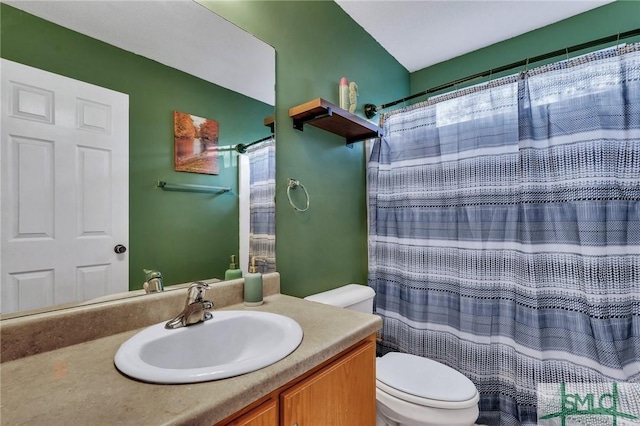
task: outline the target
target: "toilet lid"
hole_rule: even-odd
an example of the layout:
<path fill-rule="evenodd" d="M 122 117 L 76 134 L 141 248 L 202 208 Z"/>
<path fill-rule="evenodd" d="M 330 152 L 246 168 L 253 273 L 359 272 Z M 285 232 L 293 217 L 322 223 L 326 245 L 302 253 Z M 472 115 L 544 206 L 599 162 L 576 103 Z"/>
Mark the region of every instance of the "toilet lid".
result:
<path fill-rule="evenodd" d="M 403 353 L 391 352 L 377 359 L 377 369 L 376 376 L 377 380 L 396 390 L 422 398 L 450 402 L 460 402 L 467 401 L 475 397 L 477 393 L 475 386 L 467 377 L 455 370 L 441 363 L 425 358 Z"/>

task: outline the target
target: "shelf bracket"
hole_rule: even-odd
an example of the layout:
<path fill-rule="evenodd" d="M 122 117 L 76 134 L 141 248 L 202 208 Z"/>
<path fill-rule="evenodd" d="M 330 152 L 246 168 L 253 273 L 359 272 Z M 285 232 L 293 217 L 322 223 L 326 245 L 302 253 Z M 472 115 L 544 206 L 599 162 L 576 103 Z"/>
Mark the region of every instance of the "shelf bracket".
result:
<path fill-rule="evenodd" d="M 319 119 L 330 117 L 333 115 L 333 111 L 331 107 L 327 107 L 326 112 L 302 119 L 293 119 L 293 126 L 295 130 L 303 131 L 304 124 L 307 123 L 312 122 Z"/>
<path fill-rule="evenodd" d="M 293 128 L 297 130 L 302 131 L 304 130 L 304 125 L 305 121 L 303 120 L 293 119 Z"/>
<path fill-rule="evenodd" d="M 356 142 L 363 141 L 369 139 L 382 137 L 384 133 L 382 130 L 376 130 L 378 131 L 373 131 L 369 134 L 357 137 L 349 138 L 348 136 L 346 139 L 346 143 L 347 147 L 351 147 L 352 144 Z"/>

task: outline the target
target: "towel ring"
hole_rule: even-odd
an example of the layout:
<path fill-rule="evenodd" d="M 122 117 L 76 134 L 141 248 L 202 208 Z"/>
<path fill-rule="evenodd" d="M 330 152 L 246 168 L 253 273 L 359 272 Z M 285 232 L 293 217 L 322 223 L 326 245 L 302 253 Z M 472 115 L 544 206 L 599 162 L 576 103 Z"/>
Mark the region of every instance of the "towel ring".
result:
<path fill-rule="evenodd" d="M 309 209 L 310 202 L 310 198 L 308 193 L 305 187 L 297 180 L 289 178 L 287 186 L 287 195 L 290 205 L 297 211 L 304 212 Z M 306 199 L 306 205 L 304 209 L 299 208 L 292 200 L 290 194 L 290 190 L 298 187 L 301 187 L 305 193 Z"/>

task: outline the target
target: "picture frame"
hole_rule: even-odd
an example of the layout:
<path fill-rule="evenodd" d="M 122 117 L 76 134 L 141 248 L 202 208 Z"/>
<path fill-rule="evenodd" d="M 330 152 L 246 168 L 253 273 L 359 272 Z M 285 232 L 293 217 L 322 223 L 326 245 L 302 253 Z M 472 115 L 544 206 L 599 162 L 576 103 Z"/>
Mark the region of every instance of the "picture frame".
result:
<path fill-rule="evenodd" d="M 219 134 L 219 123 L 215 120 L 209 119 L 178 111 L 174 111 L 174 171 L 215 175 L 219 174 L 218 154 Z"/>

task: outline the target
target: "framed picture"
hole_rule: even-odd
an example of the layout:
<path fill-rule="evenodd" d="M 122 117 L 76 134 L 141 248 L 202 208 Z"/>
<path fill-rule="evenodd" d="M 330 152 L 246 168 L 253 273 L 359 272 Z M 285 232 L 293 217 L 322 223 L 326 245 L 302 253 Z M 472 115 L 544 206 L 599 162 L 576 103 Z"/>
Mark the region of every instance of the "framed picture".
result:
<path fill-rule="evenodd" d="M 175 171 L 216 175 L 219 174 L 218 153 L 219 126 L 217 121 L 197 116 L 182 112 L 174 111 L 174 159 Z"/>

